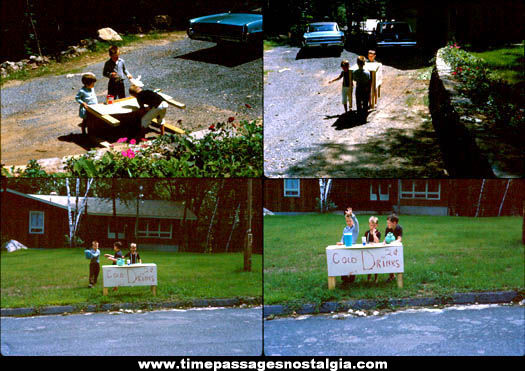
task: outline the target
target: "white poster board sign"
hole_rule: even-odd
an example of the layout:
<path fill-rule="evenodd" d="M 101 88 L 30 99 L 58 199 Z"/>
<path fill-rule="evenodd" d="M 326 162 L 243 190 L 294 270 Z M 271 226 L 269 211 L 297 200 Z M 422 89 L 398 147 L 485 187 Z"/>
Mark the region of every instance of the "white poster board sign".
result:
<path fill-rule="evenodd" d="M 130 286 L 157 286 L 157 268 L 156 264 L 133 264 L 131 265 L 118 266 L 116 265 L 105 265 L 102 267 L 103 273 L 103 287 Z"/>
<path fill-rule="evenodd" d="M 352 274 L 353 275 L 379 273 L 404 273 L 403 248 L 402 243 L 394 242 L 393 243 L 384 245 L 382 243 L 374 244 L 369 244 L 365 246 L 359 245 L 354 245 L 351 247 L 347 247 L 339 245 L 329 246 L 326 248 L 328 275 L 330 277 L 340 276 Z"/>

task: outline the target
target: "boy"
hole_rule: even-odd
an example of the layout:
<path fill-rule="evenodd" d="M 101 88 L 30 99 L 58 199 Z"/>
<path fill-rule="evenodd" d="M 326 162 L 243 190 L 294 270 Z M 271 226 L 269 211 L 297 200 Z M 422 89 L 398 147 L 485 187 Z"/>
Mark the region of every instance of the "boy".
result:
<path fill-rule="evenodd" d="M 347 101 L 349 103 L 350 111 L 352 108 L 352 90 L 353 86 L 351 77 L 351 73 L 349 67 L 349 60 L 342 60 L 341 65 L 342 71 L 338 77 L 334 79 L 329 81 L 329 85 L 334 82 L 343 78 L 342 91 L 342 103 L 344 107 L 346 114 L 348 111 Z"/>
<path fill-rule="evenodd" d="M 116 265 L 117 260 L 123 258 L 122 251 L 121 253 L 122 244 L 120 241 L 116 241 L 113 245 L 113 248 L 115 253 L 114 255 L 108 254 L 104 254 L 105 257 L 112 261 L 113 261 L 112 265 Z"/>
<path fill-rule="evenodd" d="M 339 245 L 344 245 L 344 233 L 352 233 L 352 244 L 355 244 L 358 237 L 359 231 L 359 224 L 355 214 L 353 214 L 351 207 L 348 207 L 344 214 L 345 214 L 345 218 L 346 224 L 345 228 L 343 230 L 341 241 L 336 243 Z M 355 281 L 355 275 L 350 275 L 346 276 L 342 276 L 342 281 L 346 283 L 346 282 L 351 283 Z"/>
<path fill-rule="evenodd" d="M 81 79 L 83 86 L 78 92 L 75 98 L 76 102 L 80 103 L 79 111 L 79 115 L 83 120 L 81 126 L 82 130 L 82 134 L 86 134 L 86 124 L 87 112 L 86 108 L 88 105 L 97 104 L 98 102 L 94 87 L 97 80 L 95 75 L 90 72 L 83 74 Z"/>
<path fill-rule="evenodd" d="M 364 123 L 366 122 L 366 116 L 368 112 L 368 104 L 370 96 L 371 82 L 371 76 L 369 71 L 364 70 L 365 59 L 363 56 L 359 56 L 357 59 L 358 70 L 352 71 L 352 78 L 356 83 L 356 97 L 357 113 Z"/>
<path fill-rule="evenodd" d="M 89 269 L 89 283 L 88 288 L 92 288 L 97 282 L 98 276 L 100 271 L 99 258 L 100 254 L 100 250 L 98 250 L 98 241 L 92 241 L 92 246 L 90 250 L 91 256 L 90 264 Z"/>
<path fill-rule="evenodd" d="M 375 50 L 369 50 L 368 53 L 368 61 L 369 63 L 373 63 L 375 62 L 376 54 Z"/>
<path fill-rule="evenodd" d="M 141 120 L 140 136 L 144 137 L 148 126 L 155 117 L 157 117 L 157 121 L 160 126 L 164 125 L 165 121 L 164 119 L 168 105 L 160 95 L 151 90 L 144 90 L 138 86 L 132 85 L 129 89 L 129 94 L 136 98 L 141 110 L 146 111 Z M 144 107 L 147 105 L 147 109 Z"/>
<path fill-rule="evenodd" d="M 120 52 L 117 46 L 114 45 L 109 48 L 109 53 L 110 59 L 105 63 L 102 75 L 109 78 L 108 89 L 108 95 L 113 95 L 116 99 L 125 98 L 125 94 L 124 79 L 126 76 L 129 79 L 133 78 L 131 74 L 127 70 L 125 66 L 124 60 L 120 58 Z"/>
<path fill-rule="evenodd" d="M 396 241 L 397 241 L 401 242 L 402 240 L 403 229 L 402 228 L 398 223 L 399 223 L 399 219 L 395 214 L 391 214 L 387 219 L 387 227 L 385 231 L 385 238 L 388 233 L 392 233 L 394 236 Z M 394 280 L 395 276 L 393 273 L 390 273 L 388 278 L 386 282 L 391 282 Z"/>
<path fill-rule="evenodd" d="M 110 260 L 113 261 L 112 265 L 116 265 L 117 260 L 123 258 L 122 251 L 121 253 L 122 244 L 120 241 L 116 241 L 113 245 L 113 248 L 115 253 L 114 255 L 108 254 L 103 255 Z M 117 291 L 118 287 L 116 285 L 113 289 L 113 291 Z"/>
<path fill-rule="evenodd" d="M 125 255 L 124 258 L 129 258 L 130 262 L 130 264 L 138 264 L 136 263 L 142 264 L 142 261 L 139 254 L 137 252 L 137 247 L 135 243 L 131 243 L 130 246 L 130 252 Z"/>
<path fill-rule="evenodd" d="M 373 243 L 378 243 L 380 242 L 381 234 L 377 229 L 378 225 L 378 218 L 373 216 L 369 218 L 369 230 L 365 232 L 366 244 Z M 374 282 L 377 282 L 377 279 L 378 275 L 376 273 L 374 277 Z M 370 279 L 372 274 L 368 274 L 367 279 L 367 283 Z"/>

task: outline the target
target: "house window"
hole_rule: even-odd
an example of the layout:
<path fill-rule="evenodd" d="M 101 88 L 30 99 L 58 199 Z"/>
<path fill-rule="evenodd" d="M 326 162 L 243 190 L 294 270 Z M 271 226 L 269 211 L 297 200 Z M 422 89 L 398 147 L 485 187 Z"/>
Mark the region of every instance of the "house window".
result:
<path fill-rule="evenodd" d="M 30 211 L 29 216 L 29 233 L 32 234 L 44 234 L 44 212 L 40 211 Z"/>
<path fill-rule="evenodd" d="M 385 184 L 384 183 L 382 188 L 380 184 L 370 184 L 370 200 L 373 201 L 388 201 L 389 199 L 389 186 Z"/>
<path fill-rule="evenodd" d="M 300 180 L 298 179 L 284 179 L 284 197 L 300 197 Z"/>
<path fill-rule="evenodd" d="M 107 233 L 108 239 L 116 239 L 115 232 L 113 226 L 113 222 L 109 222 L 108 225 L 108 231 Z M 118 235 L 118 239 L 124 239 L 125 237 L 125 232 L 120 232 L 119 230 Z M 121 226 L 117 223 L 117 229 L 121 229 L 123 227 Z"/>
<path fill-rule="evenodd" d="M 401 199 L 413 199 L 436 200 L 440 200 L 441 185 L 439 182 L 421 181 L 422 180 L 414 181 L 409 181 L 403 180 L 401 184 Z"/>
<path fill-rule="evenodd" d="M 172 222 L 168 220 L 152 219 L 139 219 L 136 234 L 137 237 L 149 238 L 153 238 L 172 239 Z"/>

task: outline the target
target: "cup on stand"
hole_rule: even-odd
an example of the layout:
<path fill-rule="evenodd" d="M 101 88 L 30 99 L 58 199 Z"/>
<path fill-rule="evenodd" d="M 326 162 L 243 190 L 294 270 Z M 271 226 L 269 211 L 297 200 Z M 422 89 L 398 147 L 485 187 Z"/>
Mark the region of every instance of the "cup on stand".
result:
<path fill-rule="evenodd" d="M 352 237 L 352 233 L 344 233 L 343 236 L 344 245 L 347 247 L 351 247 L 352 245 L 353 240 Z"/>

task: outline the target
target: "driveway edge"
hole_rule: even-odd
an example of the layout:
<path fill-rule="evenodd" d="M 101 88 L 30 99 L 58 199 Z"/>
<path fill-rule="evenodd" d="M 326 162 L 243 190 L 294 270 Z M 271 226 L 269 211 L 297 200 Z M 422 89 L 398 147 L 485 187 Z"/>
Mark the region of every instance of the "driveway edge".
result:
<path fill-rule="evenodd" d="M 185 301 L 180 301 L 156 303 L 131 303 L 105 304 L 69 305 L 36 307 L 14 308 L 0 308 L 0 317 L 32 316 L 37 315 L 61 315 L 77 313 L 90 313 L 112 311 L 139 310 L 146 311 L 178 308 L 185 309 L 211 307 L 249 307 L 262 305 L 262 298 L 254 297 L 245 297 L 241 298 L 226 298 L 204 299 L 197 299 Z"/>
<path fill-rule="evenodd" d="M 437 305 L 464 304 L 493 304 L 519 302 L 525 298 L 517 291 L 481 292 L 457 293 L 448 296 L 407 298 L 385 299 L 366 299 L 352 300 L 340 302 L 326 302 L 321 305 L 311 304 L 305 304 L 298 308 L 294 308 L 284 305 L 267 305 L 263 306 L 263 317 L 286 315 L 295 313 L 303 315 L 308 314 L 315 314 L 337 312 L 352 310 L 363 310 L 406 307 L 424 307 Z"/>

